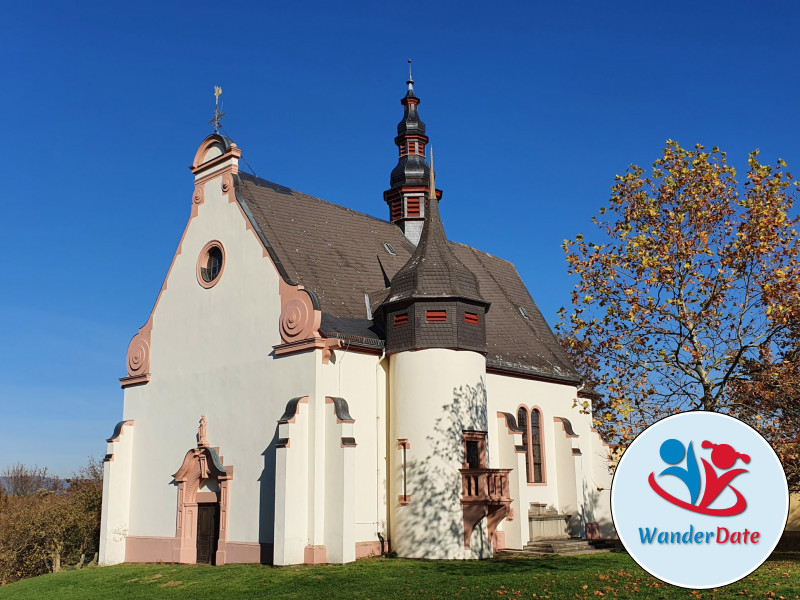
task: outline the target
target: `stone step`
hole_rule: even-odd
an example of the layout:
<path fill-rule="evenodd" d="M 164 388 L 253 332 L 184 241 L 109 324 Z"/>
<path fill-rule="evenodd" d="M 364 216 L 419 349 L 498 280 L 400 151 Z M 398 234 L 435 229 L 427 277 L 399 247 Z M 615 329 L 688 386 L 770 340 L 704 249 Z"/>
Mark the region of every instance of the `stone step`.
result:
<path fill-rule="evenodd" d="M 532 553 L 541 553 L 567 555 L 576 554 L 584 554 L 604 552 L 610 552 L 609 548 L 599 548 L 594 546 L 586 540 L 575 538 L 569 539 L 539 540 L 530 543 L 525 546 L 523 550 Z"/>

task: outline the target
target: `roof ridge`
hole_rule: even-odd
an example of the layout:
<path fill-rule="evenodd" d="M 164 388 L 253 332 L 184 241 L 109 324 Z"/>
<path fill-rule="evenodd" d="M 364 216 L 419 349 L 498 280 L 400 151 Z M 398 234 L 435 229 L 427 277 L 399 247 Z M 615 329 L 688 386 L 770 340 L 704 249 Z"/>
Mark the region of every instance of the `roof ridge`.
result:
<path fill-rule="evenodd" d="M 509 260 L 504 258 L 487 252 L 464 243 L 447 240 L 451 244 L 461 246 L 466 248 L 474 252 L 482 254 L 491 258 L 497 260 L 501 261 L 515 268 L 516 272 L 516 268 L 513 262 Z"/>

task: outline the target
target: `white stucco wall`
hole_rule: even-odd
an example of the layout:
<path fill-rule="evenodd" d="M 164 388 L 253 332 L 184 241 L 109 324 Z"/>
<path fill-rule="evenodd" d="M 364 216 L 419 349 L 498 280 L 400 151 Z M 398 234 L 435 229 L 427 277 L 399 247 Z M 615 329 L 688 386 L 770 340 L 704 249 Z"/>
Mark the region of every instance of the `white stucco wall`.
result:
<path fill-rule="evenodd" d="M 277 421 L 291 397 L 313 394 L 314 352 L 272 358 L 272 346 L 280 343 L 278 324 L 281 307 L 278 289 L 279 275 L 254 234 L 246 228 L 246 221 L 236 203 L 221 193 L 221 178 L 206 182 L 204 200 L 189 225 L 153 315 L 151 343 L 150 383 L 125 390 L 124 418 L 136 420 L 137 434 L 132 472 L 132 488 L 129 536 L 174 537 L 176 530 L 176 486 L 170 483 L 186 452 L 196 446 L 197 425 L 202 413 L 207 417 L 209 443 L 218 447 L 225 464 L 234 466 L 234 477 L 230 487 L 229 542 L 273 542 L 275 441 Z M 225 250 L 225 266 L 217 284 L 208 290 L 197 282 L 196 263 L 202 248 L 212 239 L 221 242 Z"/>
<path fill-rule="evenodd" d="M 487 376 L 488 413 L 495 416 L 498 411 L 511 413 L 516 419 L 518 407 L 537 408 L 541 411 L 541 433 L 543 440 L 544 484 L 530 484 L 526 481 L 524 454 L 516 453 L 518 465 L 510 464 L 513 445 L 520 443 L 520 435 L 510 435 L 503 420 L 491 419 L 497 430 L 489 434 L 501 449 L 502 463 L 491 463 L 492 467 L 502 468 L 515 467 L 517 476 L 512 478 L 512 494 L 515 517 L 513 521 L 504 520 L 499 528 L 506 533 L 506 543 L 509 548 L 520 548 L 529 542 L 528 510 L 531 503 L 543 503 L 565 514 L 577 514 L 570 522 L 571 534 L 583 534 L 583 527 L 587 521 L 601 521 L 610 511 L 607 494 L 595 491 L 606 484 L 606 479 L 600 481 L 602 473 L 607 473 L 607 462 L 596 442 L 597 434 L 591 431 L 591 416 L 580 412 L 579 408 L 573 406 L 578 390 L 573 386 L 490 373 Z M 566 417 L 571 423 L 578 439 L 566 438 L 561 422 L 555 422 L 553 417 Z M 571 454 L 573 446 L 582 452 L 577 458 Z"/>
<path fill-rule="evenodd" d="M 491 549 L 481 540 L 486 538 L 486 529 L 480 524 L 473 535 L 470 551 L 464 549 L 460 467 L 463 461 L 462 430 L 488 431 L 487 416 L 484 398 L 485 374 L 485 358 L 474 352 L 439 349 L 428 349 L 414 352 L 404 352 L 390 357 L 389 400 L 390 421 L 389 449 L 391 480 L 389 498 L 391 509 L 391 538 L 393 547 L 400 556 L 422 558 L 477 558 L 491 555 Z M 410 445 L 407 455 L 407 490 L 412 498 L 407 506 L 401 506 L 398 497 L 402 493 L 402 451 L 397 449 L 397 439 L 407 439 Z"/>
<path fill-rule="evenodd" d="M 103 565 L 117 564 L 125 561 L 125 541 L 128 534 L 130 523 L 131 489 L 131 473 L 133 454 L 134 424 L 125 424 L 121 429 L 117 438 L 108 443 L 107 456 L 103 464 L 104 473 L 103 482 L 102 511 L 99 554 L 99 563 Z"/>
<path fill-rule="evenodd" d="M 352 528 L 356 542 L 378 541 L 378 532 L 386 536 L 385 486 L 386 482 L 386 373 L 389 360 L 378 355 L 351 352 L 345 347 L 335 351 L 329 363 L 320 367 L 319 388 L 323 397 L 342 397 L 347 401 L 350 413 L 354 420 L 353 433 L 357 446 L 352 450 L 355 468 L 355 477 L 352 491 L 353 517 Z M 338 494 L 336 487 L 342 485 L 329 477 L 325 493 Z M 336 440 L 329 448 L 339 444 Z"/>
<path fill-rule="evenodd" d="M 588 521 L 593 521 L 599 523 L 601 535 L 606 538 L 617 538 L 611 515 L 610 491 L 612 478 L 612 474 L 609 469 L 609 446 L 604 443 L 598 433 L 592 431 L 591 438 L 592 442 L 591 465 L 591 480 L 587 482 L 585 496 L 587 505 Z"/>

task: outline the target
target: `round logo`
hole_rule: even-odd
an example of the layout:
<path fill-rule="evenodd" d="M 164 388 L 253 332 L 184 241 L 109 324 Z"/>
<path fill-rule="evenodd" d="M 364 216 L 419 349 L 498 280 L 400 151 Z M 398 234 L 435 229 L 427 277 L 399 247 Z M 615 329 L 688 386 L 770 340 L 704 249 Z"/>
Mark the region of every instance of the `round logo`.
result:
<path fill-rule="evenodd" d="M 768 443 L 752 428 L 728 415 L 705 411 L 691 411 L 670 416 L 652 425 L 635 438 L 622 457 L 616 469 L 611 490 L 612 517 L 619 537 L 631 557 L 646 571 L 665 582 L 685 588 L 704 589 L 724 586 L 745 577 L 763 563 L 777 545 L 786 524 L 789 504 L 788 486 L 780 461 Z"/>

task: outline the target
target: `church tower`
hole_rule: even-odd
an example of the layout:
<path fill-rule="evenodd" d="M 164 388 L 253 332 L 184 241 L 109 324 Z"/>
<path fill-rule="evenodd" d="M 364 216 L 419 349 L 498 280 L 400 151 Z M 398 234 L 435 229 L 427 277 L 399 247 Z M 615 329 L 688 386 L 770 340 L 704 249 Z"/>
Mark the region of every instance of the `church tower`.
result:
<path fill-rule="evenodd" d="M 429 170 L 425 160 L 426 149 L 429 139 L 425 134 L 426 127 L 420 118 L 418 112 L 419 99 L 414 92 L 414 83 L 409 62 L 409 76 L 407 93 L 400 102 L 404 107 L 404 117 L 397 127 L 398 135 L 394 138 L 399 150 L 398 163 L 391 173 L 390 182 L 390 189 L 384 192 L 384 199 L 389 206 L 389 220 L 399 226 L 410 241 L 415 244 L 419 242 L 425 215 L 425 199 L 429 191 L 428 186 Z"/>
<path fill-rule="evenodd" d="M 429 170 L 421 154 L 412 162 L 402 160 L 392 175 L 401 174 L 405 183 L 412 164 L 416 170 L 415 186 L 427 192 L 426 202 L 420 202 L 420 214 L 424 215 L 415 253 L 391 280 L 390 292 L 382 307 L 386 331 L 386 351 L 390 358 L 390 451 L 391 542 L 399 556 L 437 559 L 482 558 L 491 556 L 491 538 L 496 527 L 510 508 L 508 470 L 488 469 L 487 441 L 488 425 L 486 398 L 486 333 L 485 316 L 490 304 L 482 298 L 476 275 L 458 258 L 447 239 L 439 212 L 432 157 Z M 406 123 L 419 123 L 411 103 L 406 101 Z M 407 207 L 406 186 L 397 185 Z M 420 177 L 431 176 L 427 186 L 420 185 Z M 411 88 L 406 100 L 415 99 Z"/>

